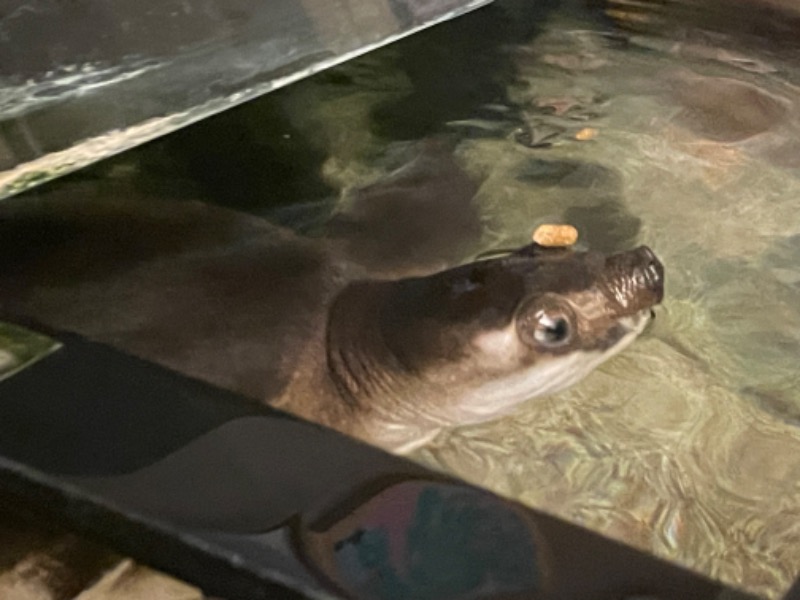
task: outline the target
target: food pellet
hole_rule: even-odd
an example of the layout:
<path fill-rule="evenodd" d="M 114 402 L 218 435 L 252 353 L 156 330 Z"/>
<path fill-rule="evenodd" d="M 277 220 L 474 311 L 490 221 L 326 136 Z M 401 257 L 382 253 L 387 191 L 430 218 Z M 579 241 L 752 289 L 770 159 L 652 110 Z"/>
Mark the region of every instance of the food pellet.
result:
<path fill-rule="evenodd" d="M 576 228 L 571 225 L 543 224 L 538 227 L 534 232 L 532 238 L 534 242 L 542 246 L 551 247 L 562 247 L 574 245 L 577 241 L 578 237 L 578 232 Z"/>
<path fill-rule="evenodd" d="M 582 129 L 575 133 L 575 139 L 581 141 L 586 141 L 594 139 L 598 134 L 598 130 L 594 128 L 587 127 Z"/>

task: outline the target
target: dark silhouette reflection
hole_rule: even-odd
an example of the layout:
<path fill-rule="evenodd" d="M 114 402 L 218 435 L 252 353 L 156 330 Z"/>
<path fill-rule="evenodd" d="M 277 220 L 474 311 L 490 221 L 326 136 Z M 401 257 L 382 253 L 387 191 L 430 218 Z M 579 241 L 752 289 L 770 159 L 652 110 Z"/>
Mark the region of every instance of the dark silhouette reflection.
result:
<path fill-rule="evenodd" d="M 515 68 L 509 58 L 507 48 L 512 44 L 528 40 L 538 32 L 546 14 L 557 4 L 552 0 L 534 2 L 514 0 L 497 2 L 485 8 L 434 28 L 423 36 L 414 36 L 397 48 L 395 63 L 409 78 L 414 91 L 401 99 L 378 106 L 373 112 L 374 132 L 389 139 L 409 139 L 418 138 L 441 130 L 448 121 L 472 117 L 480 106 L 487 103 L 505 101 L 507 86 L 514 80 Z"/>
<path fill-rule="evenodd" d="M 209 119 L 198 125 L 181 130 L 133 152 L 133 158 L 139 161 L 146 174 L 141 184 L 147 185 L 147 178 L 176 178 L 190 181 L 203 198 L 219 205 L 246 211 L 260 213 L 278 206 L 324 199 L 336 193 L 320 176 L 320 168 L 327 155 L 319 146 L 311 143 L 304 134 L 293 126 L 281 104 L 284 95 L 279 92 Z"/>
<path fill-rule="evenodd" d="M 740 142 L 775 128 L 786 118 L 788 111 L 788 102 L 756 86 L 728 78 L 706 77 L 686 72 L 672 78 L 672 85 L 671 89 L 673 97 L 683 108 L 677 117 L 677 122 L 689 129 L 697 135 L 717 142 Z"/>
<path fill-rule="evenodd" d="M 348 212 L 335 215 L 327 229 L 333 238 L 343 240 L 350 258 L 374 271 L 390 272 L 394 270 L 424 272 L 433 270 L 442 265 L 456 263 L 472 252 L 480 238 L 481 226 L 478 209 L 471 201 L 478 187 L 454 160 L 445 144 L 437 141 L 427 141 L 418 155 L 385 178 L 375 183 L 355 190 L 350 194 Z"/>
<path fill-rule="evenodd" d="M 557 188 L 571 191 L 555 206 L 543 206 L 540 213 L 550 215 L 554 213 L 565 222 L 573 225 L 581 232 L 581 240 L 590 248 L 604 252 L 612 252 L 630 248 L 634 245 L 641 227 L 641 219 L 631 214 L 621 199 L 623 195 L 623 184 L 621 176 L 616 172 L 599 164 L 576 161 L 530 159 L 517 174 L 517 179 L 536 188 Z"/>

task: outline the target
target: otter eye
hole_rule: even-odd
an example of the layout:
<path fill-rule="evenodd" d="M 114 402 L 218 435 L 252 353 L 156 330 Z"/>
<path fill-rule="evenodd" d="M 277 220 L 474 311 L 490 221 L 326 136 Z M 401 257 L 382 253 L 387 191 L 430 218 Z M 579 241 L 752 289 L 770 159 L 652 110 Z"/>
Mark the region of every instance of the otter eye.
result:
<path fill-rule="evenodd" d="M 569 321 L 563 314 L 555 313 L 549 313 L 543 311 L 536 315 L 536 323 L 533 334 L 534 340 L 540 344 L 547 346 L 556 346 L 561 345 L 569 341 L 571 334 L 571 329 Z"/>
<path fill-rule="evenodd" d="M 521 341 L 536 351 L 562 348 L 575 341 L 579 334 L 577 317 L 571 305 L 562 298 L 555 294 L 545 294 L 541 296 L 534 296 L 521 303 L 517 310 L 516 319 L 516 328 Z"/>

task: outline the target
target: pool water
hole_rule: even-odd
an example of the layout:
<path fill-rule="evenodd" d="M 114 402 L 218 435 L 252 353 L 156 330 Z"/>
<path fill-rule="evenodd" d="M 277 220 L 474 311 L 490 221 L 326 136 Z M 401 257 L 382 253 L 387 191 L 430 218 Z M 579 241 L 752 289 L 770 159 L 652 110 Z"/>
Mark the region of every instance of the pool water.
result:
<path fill-rule="evenodd" d="M 567 220 L 581 230 L 581 243 L 607 252 L 648 243 L 667 266 L 667 295 L 652 327 L 631 347 L 568 392 L 531 402 L 504 420 L 447 432 L 414 454 L 414 459 L 745 589 L 776 599 L 800 571 L 800 84 L 799 18 L 776 4 L 753 4 L 750 19 L 736 19 L 714 3 L 530 2 L 500 0 L 495 5 L 336 68 L 66 179 L 127 179 L 151 194 L 198 197 L 266 217 L 314 236 L 353 188 L 381 179 L 414 141 L 433 136 L 448 139 L 459 162 L 480 185 L 475 201 L 485 226 L 478 251 L 526 243 L 537 223 Z"/>
<path fill-rule="evenodd" d="M 528 404 L 518 415 L 489 425 L 451 432 L 418 454 L 424 462 L 754 592 L 777 598 L 797 573 L 800 557 L 800 369 L 800 161 L 796 48 L 748 46 L 722 32 L 686 31 L 677 39 L 627 32 L 573 5 L 552 10 L 539 35 L 508 50 L 518 77 L 508 89 L 508 108 L 522 120 L 523 142 L 538 137 L 539 147 L 523 148 L 511 134 L 473 138 L 460 143 L 460 154 L 473 170 L 487 174 L 478 196 L 489 218 L 494 245 L 522 241 L 531 224 L 546 218 L 562 218 L 580 225 L 591 245 L 612 248 L 642 241 L 654 248 L 667 267 L 667 297 L 649 334 L 568 393 Z"/>

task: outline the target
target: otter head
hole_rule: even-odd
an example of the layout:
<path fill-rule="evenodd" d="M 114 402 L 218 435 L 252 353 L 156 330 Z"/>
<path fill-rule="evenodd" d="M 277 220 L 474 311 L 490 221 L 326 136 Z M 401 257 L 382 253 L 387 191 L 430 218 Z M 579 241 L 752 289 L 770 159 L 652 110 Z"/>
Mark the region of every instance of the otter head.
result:
<path fill-rule="evenodd" d="M 390 281 L 354 282 L 339 294 L 330 312 L 327 340 L 328 370 L 344 403 L 355 412 L 378 443 L 394 448 L 409 447 L 438 428 L 488 420 L 506 413 L 527 399 L 559 391 L 583 378 L 595 367 L 630 344 L 653 316 L 652 309 L 663 297 L 663 266 L 647 246 L 608 256 L 593 251 L 581 252 L 566 248 L 546 248 L 533 243 L 501 258 L 478 261 L 425 277 Z"/>

